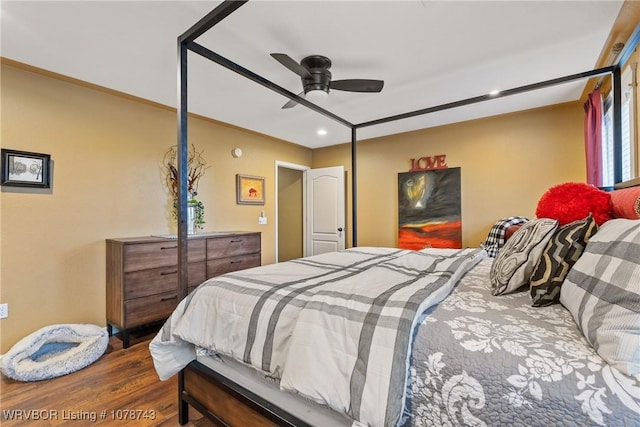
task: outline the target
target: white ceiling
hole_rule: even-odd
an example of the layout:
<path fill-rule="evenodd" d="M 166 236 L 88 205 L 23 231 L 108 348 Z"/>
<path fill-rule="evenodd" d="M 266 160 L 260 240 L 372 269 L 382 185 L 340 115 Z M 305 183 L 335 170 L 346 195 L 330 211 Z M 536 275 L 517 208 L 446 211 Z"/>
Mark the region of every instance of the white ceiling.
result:
<path fill-rule="evenodd" d="M 302 90 L 299 77 L 271 58 L 268 53 L 285 53 L 298 61 L 311 54 L 321 54 L 331 58 L 333 79 L 369 78 L 385 80 L 384 90 L 379 94 L 332 91 L 323 107 L 355 124 L 403 113 L 593 69 L 623 2 L 619 1 L 272 1 L 251 0 L 200 38 L 197 42 L 296 94 Z M 173 107 L 176 103 L 177 38 L 217 5 L 219 1 L 1 1 L 1 55 L 7 58 Z M 288 99 L 190 52 L 189 57 L 189 111 L 194 113 L 313 148 L 351 141 L 350 129 L 300 105 L 288 110 L 280 108 Z M 361 129 L 357 138 L 364 139 L 579 99 L 586 81 L 579 82 Z M 320 137 L 315 131 L 324 127 L 329 134 Z"/>

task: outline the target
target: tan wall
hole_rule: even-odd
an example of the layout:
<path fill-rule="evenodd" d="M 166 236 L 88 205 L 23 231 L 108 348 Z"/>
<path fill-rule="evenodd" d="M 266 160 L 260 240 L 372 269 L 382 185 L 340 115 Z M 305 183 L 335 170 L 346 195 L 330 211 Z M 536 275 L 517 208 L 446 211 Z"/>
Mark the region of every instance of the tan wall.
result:
<path fill-rule="evenodd" d="M 1 213 L 1 246 L 0 302 L 9 303 L 9 318 L 0 321 L 0 352 L 4 353 L 19 339 L 42 326 L 59 323 L 87 322 L 105 326 L 105 238 L 175 233 L 168 207 L 168 197 L 162 185 L 161 162 L 167 148 L 176 143 L 176 116 L 174 111 L 59 80 L 3 64 L 1 85 L 2 105 L 1 146 L 6 148 L 51 154 L 53 162 L 53 185 L 49 194 L 25 193 L 3 187 L 0 199 Z M 250 230 L 262 232 L 262 263 L 273 263 L 275 258 L 275 229 L 273 220 L 263 227 L 257 224 L 262 209 L 270 220 L 275 216 L 275 160 L 305 165 L 311 164 L 311 150 L 275 139 L 197 118 L 189 120 L 189 141 L 204 153 L 210 167 L 200 182 L 199 197 L 205 205 L 205 229 L 210 230 Z M 237 205 L 235 201 L 235 177 L 237 173 L 266 176 L 266 204 L 262 206 Z M 232 147 L 241 147 L 245 154 L 237 160 L 230 155 Z"/>
<path fill-rule="evenodd" d="M 396 246 L 398 221 L 397 192 L 397 173 L 409 171 L 411 165 L 409 159 L 445 153 L 448 167 L 461 167 L 463 246 L 476 246 L 485 239 L 489 229 L 497 219 L 513 215 L 534 216 L 537 201 L 550 186 L 569 181 L 584 181 L 586 175 L 583 142 L 583 112 L 580 102 L 567 104 L 439 127 L 359 142 L 357 146 L 358 194 L 358 246 Z M 347 174 L 348 226 L 351 231 L 351 179 L 350 144 L 313 150 L 313 168 L 344 164 Z M 348 245 L 351 246 L 351 232 L 348 230 Z"/>

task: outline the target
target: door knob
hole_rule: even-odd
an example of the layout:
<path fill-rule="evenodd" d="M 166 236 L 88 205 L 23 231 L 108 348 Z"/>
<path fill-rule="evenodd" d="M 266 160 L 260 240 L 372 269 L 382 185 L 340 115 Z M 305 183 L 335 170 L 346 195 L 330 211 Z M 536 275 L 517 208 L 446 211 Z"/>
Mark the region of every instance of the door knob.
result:
<path fill-rule="evenodd" d="M 338 229 L 339 232 L 342 232 L 343 230 L 342 226 L 341 228 L 340 226 Z"/>

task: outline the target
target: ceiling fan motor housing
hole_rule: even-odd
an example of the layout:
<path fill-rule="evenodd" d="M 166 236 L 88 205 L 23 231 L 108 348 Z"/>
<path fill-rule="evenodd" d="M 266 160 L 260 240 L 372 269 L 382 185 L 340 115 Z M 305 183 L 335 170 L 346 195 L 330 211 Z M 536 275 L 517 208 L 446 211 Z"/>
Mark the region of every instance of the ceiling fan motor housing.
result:
<path fill-rule="evenodd" d="M 328 93 L 332 75 L 329 69 L 332 65 L 330 59 L 321 55 L 313 55 L 304 58 L 301 62 L 301 65 L 307 69 L 311 75 L 311 77 L 303 77 L 301 78 L 305 94 L 314 90 L 321 90 Z"/>

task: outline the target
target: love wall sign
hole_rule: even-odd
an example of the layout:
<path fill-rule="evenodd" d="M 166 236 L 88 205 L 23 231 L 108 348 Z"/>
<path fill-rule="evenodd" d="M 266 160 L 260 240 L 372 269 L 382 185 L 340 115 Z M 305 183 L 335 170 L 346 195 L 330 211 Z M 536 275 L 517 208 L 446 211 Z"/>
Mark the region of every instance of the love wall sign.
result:
<path fill-rule="evenodd" d="M 415 159 L 414 158 L 410 159 L 411 163 L 411 167 L 410 172 L 417 171 L 429 170 L 442 169 L 448 168 L 448 165 L 446 163 L 446 155 L 442 154 L 441 155 L 427 156 L 422 157 Z"/>

